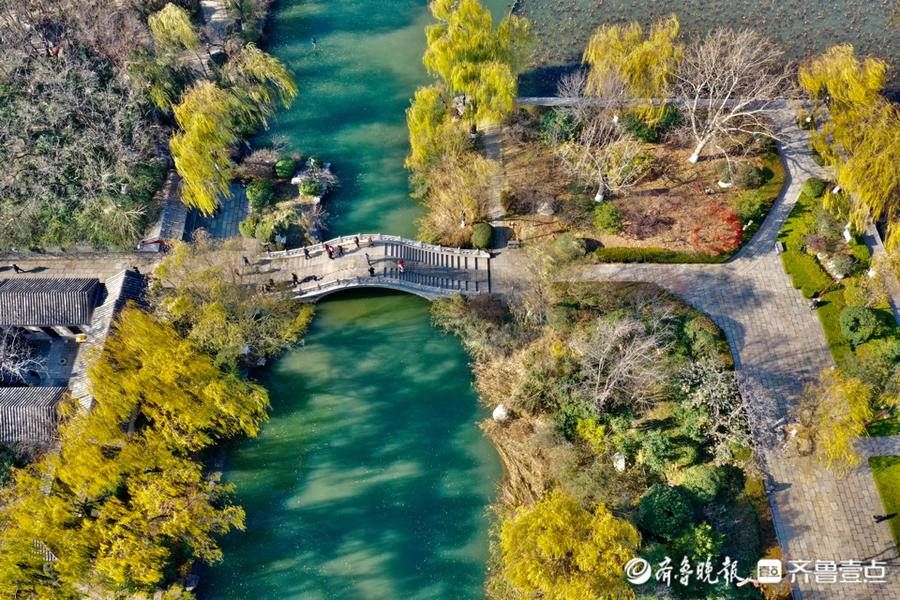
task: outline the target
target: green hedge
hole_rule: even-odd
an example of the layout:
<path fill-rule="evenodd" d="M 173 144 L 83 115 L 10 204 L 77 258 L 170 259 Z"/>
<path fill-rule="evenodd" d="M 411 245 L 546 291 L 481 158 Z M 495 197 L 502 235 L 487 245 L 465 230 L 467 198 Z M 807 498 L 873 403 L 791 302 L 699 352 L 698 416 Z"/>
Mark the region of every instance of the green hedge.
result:
<path fill-rule="evenodd" d="M 474 224 L 471 236 L 471 243 L 474 248 L 484 249 L 490 247 L 493 240 L 494 230 L 490 224 L 483 222 Z"/>
<path fill-rule="evenodd" d="M 659 248 L 608 247 L 595 250 L 592 256 L 596 262 L 607 263 L 721 263 L 726 261 L 731 255 L 711 255 L 695 252 L 682 252 Z"/>

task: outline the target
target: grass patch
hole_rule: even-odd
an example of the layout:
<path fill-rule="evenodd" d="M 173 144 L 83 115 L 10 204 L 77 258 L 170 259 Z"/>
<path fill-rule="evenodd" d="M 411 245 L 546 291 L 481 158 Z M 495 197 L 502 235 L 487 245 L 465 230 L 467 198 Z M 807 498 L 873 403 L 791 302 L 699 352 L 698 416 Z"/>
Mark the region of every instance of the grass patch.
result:
<path fill-rule="evenodd" d="M 814 257 L 803 250 L 805 236 L 814 229 L 814 214 L 815 200 L 801 194 L 799 198 L 779 232 L 778 238 L 786 247 L 781 257 L 785 270 L 790 277 L 795 288 L 799 289 L 805 298 L 811 298 L 831 286 L 833 281 Z"/>
<path fill-rule="evenodd" d="M 900 418 L 896 417 L 892 417 L 873 422 L 867 426 L 867 435 L 874 437 L 885 436 L 900 435 Z"/>
<path fill-rule="evenodd" d="M 869 457 L 869 465 L 872 470 L 873 476 L 884 506 L 885 514 L 900 513 L 900 457 L 896 456 Z M 900 517 L 896 517 L 888 521 L 896 544 L 900 547 Z"/>
<path fill-rule="evenodd" d="M 853 366 L 853 350 L 850 344 L 843 336 L 840 330 L 839 319 L 841 313 L 845 306 L 842 287 L 838 287 L 821 296 L 821 303 L 817 311 L 817 315 L 821 323 L 833 358 L 836 365 L 843 370 L 851 370 Z"/>

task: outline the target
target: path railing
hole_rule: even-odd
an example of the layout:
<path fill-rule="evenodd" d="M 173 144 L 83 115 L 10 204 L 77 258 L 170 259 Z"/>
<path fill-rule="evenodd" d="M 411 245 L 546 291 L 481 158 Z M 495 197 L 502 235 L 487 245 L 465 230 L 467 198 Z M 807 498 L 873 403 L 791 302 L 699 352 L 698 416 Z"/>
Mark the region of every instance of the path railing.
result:
<path fill-rule="evenodd" d="M 372 234 L 360 234 L 340 236 L 332 239 L 307 246 L 305 248 L 311 255 L 324 252 L 325 245 L 336 247 L 342 245 L 355 245 L 355 239 L 359 240 L 360 248 L 372 247 L 379 244 L 390 243 L 401 244 L 413 248 L 448 254 L 481 258 L 490 258 L 489 254 L 483 250 L 446 247 L 409 239 L 394 235 L 376 233 Z M 264 253 L 265 258 L 274 259 L 304 255 L 304 246 L 290 250 L 274 251 Z"/>

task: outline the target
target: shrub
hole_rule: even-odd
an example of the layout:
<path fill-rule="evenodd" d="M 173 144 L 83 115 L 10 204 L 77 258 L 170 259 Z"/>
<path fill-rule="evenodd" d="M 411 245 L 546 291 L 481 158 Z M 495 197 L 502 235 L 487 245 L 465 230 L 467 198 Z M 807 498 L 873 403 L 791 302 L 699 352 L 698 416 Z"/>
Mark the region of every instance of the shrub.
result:
<path fill-rule="evenodd" d="M 733 201 L 733 210 L 741 219 L 745 223 L 751 220 L 760 220 L 764 217 L 769 205 L 769 199 L 759 191 L 749 190 L 738 194 Z"/>
<path fill-rule="evenodd" d="M 672 452 L 670 457 L 671 463 L 679 467 L 686 467 L 696 463 L 699 458 L 699 452 L 695 444 L 691 443 L 692 444 L 681 444 L 675 447 Z"/>
<path fill-rule="evenodd" d="M 556 427 L 566 440 L 573 441 L 578 438 L 577 433 L 578 423 L 591 418 L 595 416 L 594 412 L 586 402 L 580 399 L 571 397 L 568 397 L 561 402 L 555 416 Z"/>
<path fill-rule="evenodd" d="M 773 138 L 766 136 L 762 136 L 758 138 L 758 144 L 761 151 L 767 154 L 775 154 L 777 151 L 777 146 L 776 142 Z"/>
<path fill-rule="evenodd" d="M 722 478 L 720 472 L 716 469 L 707 465 L 695 465 L 686 469 L 680 474 L 679 481 L 680 486 L 699 504 L 706 504 L 713 500 L 718 494 L 721 489 L 722 483 Z"/>
<path fill-rule="evenodd" d="M 637 519 L 639 525 L 643 530 L 664 540 L 673 540 L 683 533 L 693 520 L 693 515 L 691 507 L 683 492 L 675 488 L 658 483 L 648 489 L 641 497 L 638 504 Z"/>
<path fill-rule="evenodd" d="M 610 202 L 603 202 L 596 206 L 594 210 L 594 224 L 597 229 L 604 233 L 611 234 L 618 234 L 622 229 L 619 210 L 615 205 Z"/>
<path fill-rule="evenodd" d="M 844 280 L 843 294 L 846 305 L 851 306 L 859 306 L 864 307 L 868 306 L 870 299 L 870 292 L 867 279 L 860 277 L 855 277 Z"/>
<path fill-rule="evenodd" d="M 765 183 L 765 179 L 761 170 L 752 164 L 746 163 L 742 163 L 736 169 L 734 181 L 736 185 L 746 189 L 755 189 L 760 187 Z"/>
<path fill-rule="evenodd" d="M 841 313 L 839 321 L 841 332 L 844 338 L 854 346 L 858 346 L 875 336 L 879 328 L 879 323 L 875 313 L 871 310 L 863 307 L 855 306 L 851 306 L 845 308 Z"/>
<path fill-rule="evenodd" d="M 623 117 L 622 122 L 626 130 L 635 137 L 641 141 L 647 143 L 656 143 L 660 140 L 657 129 L 647 124 L 637 116 L 632 113 L 628 113 Z"/>
<path fill-rule="evenodd" d="M 246 187 L 246 194 L 251 206 L 255 210 L 262 210 L 271 205 L 274 199 L 274 186 L 272 180 L 268 179 L 255 179 Z"/>
<path fill-rule="evenodd" d="M 274 168 L 276 177 L 284 179 L 289 178 L 293 175 L 296 169 L 297 163 L 293 158 L 285 157 L 277 161 Z"/>
<path fill-rule="evenodd" d="M 688 320 L 684 325 L 683 332 L 690 345 L 691 354 L 696 357 L 705 356 L 710 356 L 716 353 L 718 349 L 720 336 L 718 328 L 712 320 L 703 315 L 699 315 Z"/>
<path fill-rule="evenodd" d="M 858 376 L 865 382 L 879 389 L 883 387 L 889 379 L 900 361 L 900 339 L 894 337 L 874 339 L 858 346 L 856 350 Z"/>
<path fill-rule="evenodd" d="M 701 523 L 690 528 L 675 541 L 674 546 L 678 553 L 697 561 L 705 560 L 707 558 L 715 558 L 721 553 L 725 540 L 724 535 L 716 531 L 707 523 Z"/>
<path fill-rule="evenodd" d="M 239 224 L 239 230 L 242 236 L 248 238 L 252 238 L 255 236 L 256 228 L 259 222 L 259 216 L 252 212 L 248 217 Z"/>
<path fill-rule="evenodd" d="M 834 242 L 838 242 L 842 240 L 844 226 L 838 222 L 830 212 L 819 206 L 814 213 L 814 224 L 815 232 L 830 241 Z"/>
<path fill-rule="evenodd" d="M 321 181 L 314 179 L 304 179 L 299 186 L 299 191 L 302 195 L 312 197 L 319 197 L 322 193 L 324 189 L 324 186 Z"/>
<path fill-rule="evenodd" d="M 728 255 L 724 254 L 716 255 L 694 252 L 682 252 L 663 248 L 617 247 L 610 247 L 606 248 L 599 248 L 593 252 L 593 257 L 597 262 L 606 263 L 663 263 L 667 264 L 686 263 L 721 263 L 728 259 Z"/>
<path fill-rule="evenodd" d="M 819 178 L 813 177 L 808 179 L 802 184 L 802 188 L 801 190 L 804 195 L 810 198 L 819 198 L 824 194 L 826 187 L 826 182 Z"/>
<path fill-rule="evenodd" d="M 567 141 L 572 139 L 575 133 L 575 122 L 567 115 L 565 111 L 557 108 L 553 108 L 543 115 L 541 122 L 541 138 L 545 144 L 550 145 Z"/>
<path fill-rule="evenodd" d="M 474 224 L 471 236 L 471 243 L 474 248 L 484 249 L 490 247 L 492 243 L 494 235 L 494 228 L 489 223 L 483 222 Z"/>
<path fill-rule="evenodd" d="M 806 251 L 810 254 L 816 255 L 820 253 L 827 253 L 831 245 L 828 239 L 818 234 L 812 234 L 805 236 L 804 240 Z"/>
<path fill-rule="evenodd" d="M 570 233 L 563 233 L 553 242 L 553 255 L 557 260 L 565 262 L 575 260 L 586 254 L 586 244 L 584 240 Z"/>
<path fill-rule="evenodd" d="M 856 269 L 858 262 L 856 258 L 849 254 L 840 253 L 833 256 L 830 260 L 830 265 L 833 273 L 840 278 L 846 277 L 852 274 Z"/>
<path fill-rule="evenodd" d="M 565 332 L 569 330 L 576 317 L 578 312 L 576 308 L 565 305 L 553 305 L 547 311 L 546 316 L 548 325 L 555 330 L 561 332 Z"/>
<path fill-rule="evenodd" d="M 811 153 L 811 156 L 814 163 L 821 167 L 825 167 L 825 160 L 817 150 L 813 149 Z"/>
<path fill-rule="evenodd" d="M 672 456 L 672 444 L 670 438 L 662 432 L 658 430 L 651 430 L 640 434 L 639 441 L 638 462 L 644 465 L 654 472 L 662 472 L 666 464 Z"/>
<path fill-rule="evenodd" d="M 274 219 L 270 217 L 266 218 L 262 218 L 257 224 L 254 233 L 254 237 L 261 242 L 266 243 L 272 242 L 274 240 L 275 232 L 275 226 Z"/>

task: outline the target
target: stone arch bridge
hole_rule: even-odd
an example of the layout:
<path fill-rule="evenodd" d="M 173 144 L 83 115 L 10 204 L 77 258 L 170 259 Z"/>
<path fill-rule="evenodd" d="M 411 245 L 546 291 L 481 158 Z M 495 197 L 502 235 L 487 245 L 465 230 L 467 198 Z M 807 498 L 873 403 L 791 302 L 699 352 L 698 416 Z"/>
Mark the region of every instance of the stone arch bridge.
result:
<path fill-rule="evenodd" d="M 411 293 L 430 300 L 458 293 L 465 294 L 491 293 L 490 255 L 485 251 L 438 246 L 391 235 L 376 233 L 343 236 L 303 248 L 282 251 L 268 252 L 262 255 L 263 272 L 279 273 L 280 281 L 294 273 L 300 282 L 292 288 L 297 298 L 313 302 L 335 292 L 357 288 L 385 288 Z M 326 245 L 334 249 L 333 258 L 329 258 Z"/>

